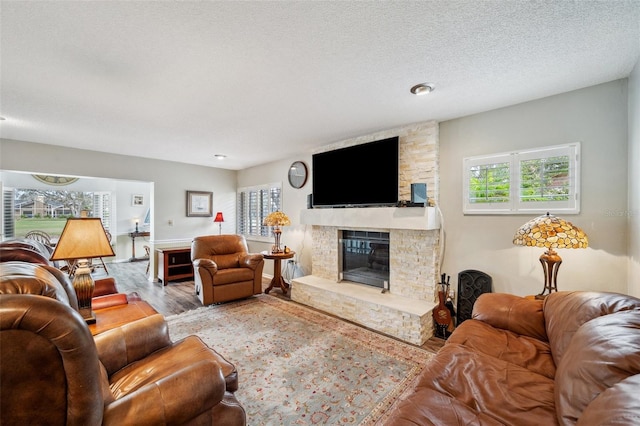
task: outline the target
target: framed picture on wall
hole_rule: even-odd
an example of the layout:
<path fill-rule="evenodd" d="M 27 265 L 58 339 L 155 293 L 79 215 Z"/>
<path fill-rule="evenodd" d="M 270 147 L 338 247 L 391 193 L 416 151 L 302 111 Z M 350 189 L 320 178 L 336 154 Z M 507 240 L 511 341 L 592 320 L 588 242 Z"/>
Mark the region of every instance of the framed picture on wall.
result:
<path fill-rule="evenodd" d="M 187 191 L 187 196 L 186 213 L 187 217 L 212 217 L 212 192 L 192 191 Z"/>
<path fill-rule="evenodd" d="M 132 196 L 132 206 L 143 206 L 144 204 L 144 196 L 140 194 L 135 194 L 133 195 Z"/>

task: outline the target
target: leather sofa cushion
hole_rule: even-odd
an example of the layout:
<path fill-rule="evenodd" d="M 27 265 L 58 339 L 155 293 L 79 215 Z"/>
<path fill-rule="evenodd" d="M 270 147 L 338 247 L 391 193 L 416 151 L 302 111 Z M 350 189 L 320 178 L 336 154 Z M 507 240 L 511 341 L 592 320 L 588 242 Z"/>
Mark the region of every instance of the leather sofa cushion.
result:
<path fill-rule="evenodd" d="M 481 321 L 470 319 L 463 322 L 449 338 L 445 344 L 457 343 L 466 346 L 472 350 L 500 359 L 527 369 L 542 375 L 550 379 L 554 378 L 556 371 L 556 367 L 553 360 L 548 343 L 542 341 L 532 337 L 520 335 L 514 332 L 493 327 Z"/>
<path fill-rule="evenodd" d="M 62 302 L 73 309 L 78 310 L 77 300 L 74 289 L 66 276 L 60 271 L 52 266 L 16 261 L 0 262 L 0 293 L 29 294 L 41 295 L 53 298 Z M 55 288 L 55 292 L 50 291 Z"/>
<path fill-rule="evenodd" d="M 72 303 L 76 300 L 69 297 L 69 291 L 74 291 L 66 288 L 45 266 L 29 263 L 13 262 L 4 262 L 0 264 L 0 293 L 5 294 L 29 294 L 45 296 L 59 301 L 77 310 L 77 303 Z"/>
<path fill-rule="evenodd" d="M 104 296 L 105 295 L 118 293 L 114 277 L 107 277 L 95 280 L 95 286 L 93 296 L 94 297 Z"/>
<path fill-rule="evenodd" d="M 640 424 L 640 398 L 638 398 L 638 389 L 640 389 L 640 374 L 636 374 L 620 382 L 598 395 L 587 407 L 578 420 L 577 426 L 605 425 L 612 426 L 624 426 Z"/>
<path fill-rule="evenodd" d="M 47 264 L 51 263 L 48 259 L 49 259 L 53 252 L 53 248 L 42 242 L 36 240 L 25 238 L 16 238 L 14 239 L 6 240 L 0 243 L 0 247 L 8 247 L 27 248 L 35 251 L 41 254 L 45 258 L 47 259 Z"/>
<path fill-rule="evenodd" d="M 70 306 L 68 295 L 61 287 L 56 285 L 55 279 L 48 279 L 41 277 L 32 277 L 16 275 L 8 275 L 0 277 L 0 294 L 29 294 L 49 297 Z"/>
<path fill-rule="evenodd" d="M 115 306 L 119 306 L 128 304 L 128 300 L 126 295 L 122 293 L 118 293 L 114 294 L 108 294 L 103 296 L 93 297 L 91 303 L 92 309 L 97 310 L 104 309 Z"/>
<path fill-rule="evenodd" d="M 240 265 L 240 255 L 243 253 L 231 253 L 233 254 L 218 255 L 212 256 L 211 259 L 215 262 L 218 267 L 218 270 L 229 268 L 238 268 Z"/>
<path fill-rule="evenodd" d="M 234 392 L 238 390 L 238 373 L 235 365 L 231 363 L 219 353 L 212 349 L 210 349 L 216 361 L 219 365 L 222 371 L 225 380 L 226 386 L 226 390 L 229 392 Z"/>
<path fill-rule="evenodd" d="M 142 359 L 128 365 L 114 374 L 110 378 L 110 387 L 116 401 L 146 386 L 151 385 L 169 376 L 174 372 L 183 369 L 187 369 L 192 365 L 202 361 L 212 361 L 212 352 L 197 336 L 189 336 L 168 347 L 161 349 Z M 190 383 L 175 383 L 175 393 L 192 393 L 198 390 Z M 223 397 L 222 393 L 219 398 Z"/>
<path fill-rule="evenodd" d="M 583 412 L 595 397 L 630 376 L 640 374 L 640 310 L 635 311 L 623 311 L 592 319 L 584 324 L 574 335 L 558 368 L 556 379 L 556 403 L 559 419 L 566 424 L 574 424 L 581 416 Z M 637 389 L 634 397 L 638 398 Z"/>
<path fill-rule="evenodd" d="M 66 402 L 66 381 L 65 372 L 58 348 L 45 338 L 34 338 L 34 333 L 29 330 L 3 330 L 0 334 L 0 347 L 2 347 L 2 385 L 0 389 L 0 413 L 7 414 L 13 410 L 12 420 L 17 424 L 63 425 L 66 421 L 65 414 Z M 29 363 L 24 362 L 25 353 L 30 353 Z M 7 419 L 0 414 L 0 424 Z"/>
<path fill-rule="evenodd" d="M 511 331 L 518 334 L 535 338 L 545 342 L 549 341 L 548 340 L 545 328 L 545 318 L 543 312 L 543 306 L 541 300 L 532 300 L 511 294 L 501 293 L 484 293 L 478 297 L 473 307 L 472 318 L 486 323 L 494 327 Z"/>
<path fill-rule="evenodd" d="M 254 277 L 254 270 L 247 268 L 231 268 L 227 269 L 218 269 L 217 273 L 213 276 L 213 284 L 214 286 L 240 282 L 245 281 L 253 281 Z"/>
<path fill-rule="evenodd" d="M 440 425 L 460 425 L 473 424 L 439 411 L 454 410 L 466 419 L 475 416 L 479 419 L 484 419 L 483 412 L 494 421 L 485 420 L 474 424 L 499 424 L 513 425 L 520 424 L 525 417 L 528 424 L 552 425 L 556 424 L 553 380 L 511 363 L 474 351 L 460 344 L 451 343 L 445 345 L 430 362 L 426 370 L 421 375 L 415 391 L 399 408 L 400 413 L 406 410 L 407 405 L 421 406 L 421 410 L 433 417 L 444 416 L 442 421 L 434 422 Z M 447 396 L 444 401 L 435 397 L 438 393 Z M 430 398 L 424 399 L 426 393 Z"/>
<path fill-rule="evenodd" d="M 581 291 L 579 292 L 555 292 L 546 297 L 544 303 L 544 313 L 548 338 L 556 366 L 560 365 L 567 347 L 570 343 L 573 336 L 581 325 L 594 318 L 625 310 L 640 308 L 640 300 L 622 294 L 610 293 L 600 293 Z"/>
<path fill-rule="evenodd" d="M 3 262 L 12 261 L 19 261 L 40 264 L 45 265 L 49 265 L 52 263 L 40 253 L 30 248 L 21 247 L 15 246 L 0 246 L 0 257 Z"/>
<path fill-rule="evenodd" d="M 135 370 L 131 372 L 140 379 L 140 386 L 132 386 L 129 392 L 105 407 L 103 425 L 180 425 L 225 424 L 220 418 L 226 414 L 230 415 L 237 420 L 226 424 L 245 424 L 242 408 L 235 415 L 226 412 L 225 407 L 219 407 L 226 395 L 222 373 L 217 363 L 212 358 L 200 358 L 190 363 L 180 362 L 175 364 L 174 368 L 163 369 L 164 377 L 155 376 L 155 380 L 143 373 L 153 373 L 156 367 L 147 365 L 145 370 Z M 167 359 L 163 359 L 160 366 L 167 367 Z M 135 384 L 132 379 L 128 384 Z M 214 412 L 221 414 L 214 417 Z M 218 411 L 213 411 L 216 406 Z"/>
<path fill-rule="evenodd" d="M 395 410 L 385 424 L 396 426 L 450 426 L 461 425 L 504 426 L 502 423 L 448 395 L 443 394 L 436 390 L 426 387 L 420 387 L 406 401 L 402 402 L 400 410 Z M 430 401 L 426 405 L 424 401 Z"/>
<path fill-rule="evenodd" d="M 101 394 L 100 369 L 95 345 L 87 326 L 81 316 L 70 307 L 51 298 L 37 295 L 8 294 L 0 295 L 1 321 L 0 345 L 2 349 L 0 399 L 0 424 L 88 424 L 100 424 L 103 400 L 94 396 Z"/>

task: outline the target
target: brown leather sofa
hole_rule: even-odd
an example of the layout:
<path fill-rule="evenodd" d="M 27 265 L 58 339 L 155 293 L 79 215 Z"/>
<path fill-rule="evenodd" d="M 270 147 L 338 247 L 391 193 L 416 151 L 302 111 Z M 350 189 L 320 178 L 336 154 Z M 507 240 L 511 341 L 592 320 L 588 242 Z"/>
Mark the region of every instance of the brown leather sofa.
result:
<path fill-rule="evenodd" d="M 62 271 L 58 269 L 56 263 L 48 260 L 52 253 L 51 249 L 43 243 L 29 239 L 16 238 L 0 243 L 0 262 L 9 262 L 18 261 L 51 266 L 52 268 L 56 269 L 53 273 L 60 279 L 64 281 L 61 275 L 67 276 Z M 92 309 L 100 309 L 112 306 L 128 303 L 129 300 L 140 300 L 140 296 L 136 292 L 125 295 L 119 293 L 115 281 L 113 277 L 95 278 L 95 287 L 92 302 Z"/>
<path fill-rule="evenodd" d="M 237 374 L 234 366 L 194 335 L 172 343 L 164 317 L 156 314 L 104 332 L 92 337 L 85 322 L 76 310 L 75 292 L 69 285 L 58 280 L 51 266 L 16 262 L 0 263 L 0 425 L 42 424 L 115 425 L 148 425 L 188 424 L 245 425 L 247 416 L 233 394 L 237 387 Z M 33 272 L 20 274 L 20 267 Z"/>
<path fill-rule="evenodd" d="M 543 302 L 506 294 L 490 293 L 481 295 L 474 305 L 472 319 L 465 321 L 456 329 L 419 378 L 413 390 L 391 414 L 386 423 L 390 425 L 586 425 L 640 425 L 640 299 L 620 294 L 599 292 L 558 292 L 550 294 Z"/>
<path fill-rule="evenodd" d="M 262 273 L 264 266 L 264 257 L 260 254 L 248 253 L 248 248 L 244 235 L 212 235 L 195 237 L 191 246 L 191 258 L 194 269 L 195 292 L 202 304 L 206 305 L 225 302 L 248 297 L 262 292 Z"/>

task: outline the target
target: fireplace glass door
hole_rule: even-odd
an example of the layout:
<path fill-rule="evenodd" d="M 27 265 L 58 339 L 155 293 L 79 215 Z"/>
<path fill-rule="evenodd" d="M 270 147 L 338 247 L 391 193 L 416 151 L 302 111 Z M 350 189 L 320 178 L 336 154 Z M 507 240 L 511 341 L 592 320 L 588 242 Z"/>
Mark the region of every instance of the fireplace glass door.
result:
<path fill-rule="evenodd" d="M 341 242 L 342 252 L 342 279 L 381 288 L 389 288 L 389 232 L 355 231 L 343 230 Z"/>

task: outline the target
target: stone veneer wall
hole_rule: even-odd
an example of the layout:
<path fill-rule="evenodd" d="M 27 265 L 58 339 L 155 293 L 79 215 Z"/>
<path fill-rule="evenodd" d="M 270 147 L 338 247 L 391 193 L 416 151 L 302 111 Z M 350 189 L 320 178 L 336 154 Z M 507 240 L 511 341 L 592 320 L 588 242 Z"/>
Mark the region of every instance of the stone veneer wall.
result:
<path fill-rule="evenodd" d="M 291 296 L 293 300 L 333 314 L 420 346 L 433 335 L 432 309 L 435 305 L 437 276 L 440 262 L 440 230 L 426 227 L 415 229 L 405 226 L 398 226 L 392 221 L 379 224 L 377 218 L 355 227 L 330 223 L 312 224 L 312 275 L 292 280 Z M 439 182 L 438 177 L 438 124 L 434 122 L 425 122 L 344 141 L 326 148 L 331 150 L 395 136 L 399 136 L 399 199 L 410 201 L 410 183 L 427 183 L 427 193 L 429 198 L 437 203 Z M 378 289 L 358 284 L 338 283 L 340 268 L 339 238 L 341 229 L 388 231 L 390 235 L 390 291 L 383 296 Z M 355 208 L 345 214 L 367 216 L 366 209 Z"/>
<path fill-rule="evenodd" d="M 312 275 L 322 278 L 337 282 L 340 267 L 338 263 L 339 261 L 338 252 L 339 248 L 338 237 L 339 239 L 338 227 L 317 226 L 312 226 Z"/>
<path fill-rule="evenodd" d="M 438 173 L 439 167 L 439 124 L 434 121 L 428 121 L 372 134 L 342 141 L 325 147 L 320 152 L 324 152 L 392 137 L 399 136 L 399 200 L 410 200 L 410 183 L 427 183 L 427 194 L 430 199 L 439 200 L 439 177 Z"/>
<path fill-rule="evenodd" d="M 439 236 L 439 230 L 392 230 L 390 232 L 390 289 L 391 293 L 409 298 L 430 301 L 434 301 L 436 292 L 435 285 L 437 278 L 440 245 Z M 340 268 L 339 249 L 339 227 L 312 226 L 312 275 L 337 282 Z"/>
<path fill-rule="evenodd" d="M 392 230 L 390 232 L 390 284 L 392 293 L 412 298 L 429 301 L 437 301 L 435 285 L 440 264 L 440 248 L 439 231 L 409 230 Z M 438 176 L 439 132 L 438 122 L 429 121 L 343 141 L 323 149 L 325 151 L 351 146 L 399 135 L 399 199 L 410 200 L 410 183 L 427 183 L 428 197 L 437 203 L 439 183 Z M 339 234 L 338 227 L 312 226 L 312 275 L 337 282 L 340 267 L 338 254 L 339 246 L 338 242 Z M 368 227 L 361 229 L 380 230 Z"/>
<path fill-rule="evenodd" d="M 430 301 L 435 301 L 437 276 L 439 268 L 440 240 L 439 230 L 392 230 L 390 234 L 390 289 L 392 293 L 409 298 Z"/>
<path fill-rule="evenodd" d="M 427 194 L 429 198 L 437 201 L 439 197 L 439 126 L 435 121 L 402 128 L 399 133 L 400 138 L 399 173 L 399 200 L 410 200 L 410 183 L 427 183 Z"/>

